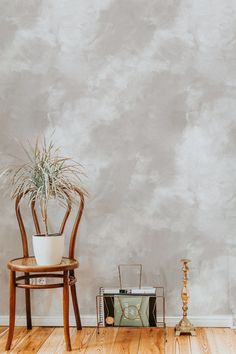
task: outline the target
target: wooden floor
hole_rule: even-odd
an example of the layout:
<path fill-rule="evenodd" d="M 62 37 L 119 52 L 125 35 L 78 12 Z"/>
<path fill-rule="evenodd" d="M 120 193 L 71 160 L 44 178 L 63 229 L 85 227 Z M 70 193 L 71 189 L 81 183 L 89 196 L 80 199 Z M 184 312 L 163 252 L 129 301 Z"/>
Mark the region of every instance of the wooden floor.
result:
<path fill-rule="evenodd" d="M 167 342 L 164 349 L 164 341 L 163 330 L 154 328 L 155 329 L 119 328 L 102 328 L 97 336 L 96 329 L 87 327 L 78 332 L 75 328 L 71 328 L 71 334 L 73 351 L 70 353 L 93 353 L 120 354 L 124 353 L 131 354 L 150 354 L 148 353 L 163 354 L 236 354 L 236 334 L 234 330 L 223 328 L 201 328 L 197 329 L 197 337 L 191 337 L 187 336 L 175 337 L 173 328 L 167 328 Z M 0 327 L 0 353 L 44 353 L 57 354 L 66 353 L 64 345 L 63 328 L 43 327 L 36 327 L 29 331 L 22 327 L 16 327 L 11 352 L 4 352 L 8 328 Z"/>

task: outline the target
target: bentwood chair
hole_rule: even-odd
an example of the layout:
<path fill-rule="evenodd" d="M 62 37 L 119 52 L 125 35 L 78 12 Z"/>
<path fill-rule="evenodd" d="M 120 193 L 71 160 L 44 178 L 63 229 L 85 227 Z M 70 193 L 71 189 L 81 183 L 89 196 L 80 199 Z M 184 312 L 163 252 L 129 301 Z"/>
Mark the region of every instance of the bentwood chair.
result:
<path fill-rule="evenodd" d="M 21 235 L 23 252 L 23 257 L 12 260 L 8 262 L 8 267 L 10 271 L 10 303 L 9 326 L 8 338 L 6 345 L 6 350 L 10 350 L 14 332 L 15 322 L 16 292 L 16 288 L 20 288 L 25 289 L 26 313 L 27 329 L 32 329 L 31 313 L 30 294 L 31 289 L 44 289 L 63 288 L 63 311 L 64 333 L 67 351 L 71 351 L 71 345 L 69 329 L 69 288 L 71 289 L 71 293 L 77 329 L 80 330 L 82 329 L 76 291 L 76 286 L 75 269 L 78 268 L 78 261 L 74 257 L 74 252 L 77 233 L 84 207 L 84 195 L 79 189 L 75 188 L 75 192 L 80 196 L 80 204 L 71 233 L 69 247 L 69 253 L 68 257 L 63 257 L 61 264 L 50 266 L 39 266 L 36 262 L 35 257 L 29 256 L 28 249 L 28 244 L 26 231 L 20 209 L 20 203 L 23 195 L 19 195 L 15 203 L 15 209 Z M 43 277 L 48 278 L 58 278 L 62 280 L 58 283 L 36 284 L 31 284 L 30 279 L 41 278 Z M 40 234 L 40 227 L 35 206 L 35 201 L 31 205 L 32 216 L 37 234 Z M 59 232 L 63 233 L 67 221 L 71 212 L 71 205 L 68 205 Z M 23 272 L 24 276 L 16 276 L 16 272 Z"/>

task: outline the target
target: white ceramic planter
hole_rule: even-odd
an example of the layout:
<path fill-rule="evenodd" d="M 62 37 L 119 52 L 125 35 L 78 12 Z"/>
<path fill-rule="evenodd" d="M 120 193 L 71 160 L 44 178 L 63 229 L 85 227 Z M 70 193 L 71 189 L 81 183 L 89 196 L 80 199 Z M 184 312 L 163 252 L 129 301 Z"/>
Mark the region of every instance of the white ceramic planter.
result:
<path fill-rule="evenodd" d="M 64 250 L 64 234 L 60 235 L 58 234 L 54 234 L 56 235 L 44 236 L 33 235 L 33 248 L 36 261 L 38 265 L 53 265 L 60 264 L 63 256 Z"/>

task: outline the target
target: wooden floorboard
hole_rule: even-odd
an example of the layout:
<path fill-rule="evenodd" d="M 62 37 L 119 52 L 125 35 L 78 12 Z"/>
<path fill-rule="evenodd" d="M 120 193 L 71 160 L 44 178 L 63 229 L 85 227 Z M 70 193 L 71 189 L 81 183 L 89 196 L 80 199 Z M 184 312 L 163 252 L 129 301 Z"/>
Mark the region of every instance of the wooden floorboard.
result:
<path fill-rule="evenodd" d="M 114 350 L 115 352 L 115 343 L 118 332 L 118 328 L 115 328 L 110 331 L 111 328 L 101 328 L 98 335 L 97 330 L 95 330 L 89 342 L 85 353 L 88 354 L 102 353 L 107 354 L 113 353 Z"/>
<path fill-rule="evenodd" d="M 112 354 L 121 354 L 138 353 L 140 338 L 141 333 L 141 329 L 137 328 L 118 328 L 118 332 L 116 337 L 114 347 L 113 345 L 113 350 Z"/>
<path fill-rule="evenodd" d="M 74 335 L 72 338 L 71 342 L 73 350 L 73 353 L 86 353 L 89 347 L 89 345 L 94 334 L 96 330 L 95 328 L 89 327 L 87 328 L 83 328 L 82 331 L 76 331 Z M 66 353 L 68 352 L 63 352 Z"/>
<path fill-rule="evenodd" d="M 192 354 L 191 351 L 190 341 L 190 337 L 187 335 L 182 335 L 180 336 L 175 338 L 175 353 L 178 354 Z"/>
<path fill-rule="evenodd" d="M 183 335 L 179 337 L 174 337 L 174 328 L 167 328 L 166 335 L 167 340 L 166 344 L 163 330 L 155 328 L 101 328 L 98 335 L 96 328 L 86 327 L 79 331 L 73 327 L 70 329 L 72 348 L 72 354 L 78 353 L 89 354 L 148 354 L 152 353 L 159 354 L 236 354 L 236 335 L 235 331 L 228 328 L 197 328 L 197 337 Z M 8 331 L 7 327 L 0 327 L 0 353 L 18 353 L 61 354 L 69 353 L 65 350 L 64 335 L 63 328 L 41 327 L 35 327 L 30 331 L 22 327 L 16 327 L 13 340 L 11 351 L 6 352 L 5 347 Z"/>
<path fill-rule="evenodd" d="M 167 340 L 165 348 L 166 353 L 164 354 L 175 354 L 175 341 L 174 332 L 174 328 L 167 328 Z"/>
<path fill-rule="evenodd" d="M 5 327 L 1 326 L 0 329 L 0 337 L 3 333 L 4 335 L 4 333 L 8 328 L 9 327 Z"/>
<path fill-rule="evenodd" d="M 218 333 L 218 328 L 214 329 L 210 328 L 205 328 L 207 329 L 204 329 L 209 344 L 210 352 L 211 353 L 218 354 L 222 354 L 220 350 L 221 350 L 218 346 L 216 340 L 215 333 Z M 225 348 L 224 349 L 227 354 L 229 354 L 228 348 Z M 227 349 L 227 351 L 225 350 Z"/>
<path fill-rule="evenodd" d="M 207 354 L 211 354 L 210 348 L 207 337 L 206 332 L 204 328 L 197 328 L 196 330 L 197 336 L 190 337 L 191 354 L 197 352 L 195 353 Z"/>
<path fill-rule="evenodd" d="M 162 329 L 150 328 L 141 328 L 141 333 L 139 345 L 138 354 L 144 354 L 142 353 L 149 354 L 153 353 L 158 354 L 162 354 L 164 351 L 164 334 Z"/>
<path fill-rule="evenodd" d="M 26 328 L 24 327 L 17 327 L 16 329 L 15 327 L 14 335 L 12 343 L 12 348 L 13 348 L 26 336 L 28 332 Z M 0 337 L 0 353 L 4 353 L 5 351 L 5 347 L 8 333 L 8 329 L 4 334 L 4 335 Z"/>
<path fill-rule="evenodd" d="M 35 353 L 37 353 L 43 344 L 48 338 L 52 332 L 54 328 L 40 327 L 34 327 L 31 331 L 27 331 L 29 332 L 23 337 L 23 339 L 16 344 L 11 351 L 11 353 L 15 353 L 14 354 L 22 352 Z"/>
<path fill-rule="evenodd" d="M 64 329 L 62 328 L 55 328 L 50 334 L 39 349 L 37 353 L 44 354 L 58 353 L 59 354 L 64 352 Z M 76 329 L 72 328 L 70 330 L 71 337 Z"/>

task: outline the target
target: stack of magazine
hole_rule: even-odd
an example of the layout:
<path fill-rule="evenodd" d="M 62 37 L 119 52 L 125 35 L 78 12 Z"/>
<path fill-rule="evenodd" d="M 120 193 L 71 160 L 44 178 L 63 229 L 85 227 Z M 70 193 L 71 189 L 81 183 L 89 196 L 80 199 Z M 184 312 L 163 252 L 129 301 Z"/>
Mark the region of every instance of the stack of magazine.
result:
<path fill-rule="evenodd" d="M 156 327 L 156 287 L 141 287 L 143 288 L 135 287 L 122 289 L 113 287 L 109 288 L 100 287 L 99 308 L 99 321 L 102 326 L 115 326 Z"/>

